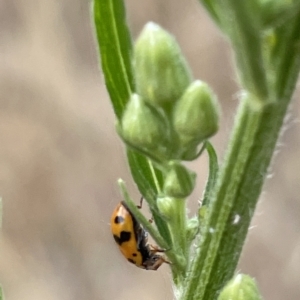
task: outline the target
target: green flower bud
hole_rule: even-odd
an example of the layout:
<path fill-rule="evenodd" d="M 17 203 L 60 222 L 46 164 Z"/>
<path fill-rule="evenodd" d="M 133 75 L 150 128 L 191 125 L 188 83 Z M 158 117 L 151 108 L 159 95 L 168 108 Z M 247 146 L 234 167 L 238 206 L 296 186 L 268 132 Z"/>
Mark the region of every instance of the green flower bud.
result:
<path fill-rule="evenodd" d="M 195 186 L 195 182 L 196 174 L 190 171 L 183 165 L 176 161 L 171 161 L 168 165 L 168 170 L 165 176 L 164 189 L 164 193 L 169 196 L 177 198 L 185 198 L 191 194 Z"/>
<path fill-rule="evenodd" d="M 190 143 L 189 148 L 183 150 L 187 150 L 184 152 L 182 152 L 181 157 L 181 159 L 187 161 L 191 161 L 195 159 L 198 155 L 197 155 L 199 151 L 198 148 L 198 144 L 194 143 L 197 144 L 193 146 Z"/>
<path fill-rule="evenodd" d="M 184 149 L 185 151 L 181 153 L 181 157 L 180 155 L 181 160 L 190 161 L 197 159 L 204 151 L 205 147 L 204 143 L 200 148 L 198 143 L 197 145 L 196 141 L 194 146 L 193 143 L 190 143 L 188 148 Z"/>
<path fill-rule="evenodd" d="M 187 223 L 187 240 L 190 242 L 192 242 L 195 238 L 197 234 L 199 231 L 199 223 L 198 218 L 194 217 L 190 219 L 189 219 Z"/>
<path fill-rule="evenodd" d="M 230 280 L 221 292 L 218 298 L 218 300 L 261 300 L 262 298 L 258 290 L 256 283 L 254 279 L 247 275 L 242 274 L 238 274 L 234 279 Z"/>
<path fill-rule="evenodd" d="M 219 108 L 216 97 L 207 84 L 199 80 L 192 83 L 177 103 L 174 109 L 173 120 L 173 126 L 179 137 L 182 147 L 186 152 L 191 148 L 192 150 L 201 142 L 215 134 L 219 126 Z"/>
<path fill-rule="evenodd" d="M 143 97 L 147 101 L 154 105 L 164 106 L 168 103 L 173 102 L 180 98 L 186 88 L 187 88 L 191 81 L 191 75 L 187 64 L 175 39 L 168 32 L 164 30 L 157 24 L 151 22 L 146 24 L 135 45 L 134 65 L 137 93 Z"/>
<path fill-rule="evenodd" d="M 165 218 L 168 220 L 172 220 L 173 218 L 176 214 L 176 207 L 175 209 L 176 203 L 173 202 L 180 201 L 184 201 L 181 199 L 176 199 L 171 197 L 165 196 L 167 197 L 158 197 L 157 200 L 157 206 L 160 212 L 163 216 Z"/>
<path fill-rule="evenodd" d="M 144 152 L 149 153 L 156 158 L 163 159 L 168 156 L 169 136 L 169 132 L 168 127 L 162 116 L 153 108 L 146 103 L 137 94 L 133 94 L 126 108 L 121 120 L 121 125 L 119 129 L 119 133 L 124 140 L 131 146 L 135 148 L 140 149 Z"/>

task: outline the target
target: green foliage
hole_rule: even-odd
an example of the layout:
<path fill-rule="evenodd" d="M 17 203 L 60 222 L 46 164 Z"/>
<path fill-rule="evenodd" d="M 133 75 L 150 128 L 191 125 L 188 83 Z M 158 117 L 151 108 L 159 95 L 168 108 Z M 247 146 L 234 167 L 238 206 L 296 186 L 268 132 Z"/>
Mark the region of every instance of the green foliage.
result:
<path fill-rule="evenodd" d="M 122 0 L 116 0 L 114 1 L 94 1 L 94 19 L 97 38 L 99 42 L 99 47 L 102 69 L 105 75 L 106 86 L 110 95 L 113 107 L 116 115 L 119 120 L 124 110 L 125 106 L 134 90 L 134 86 L 131 63 L 132 50 L 130 34 L 126 23 L 125 10 L 124 4 Z"/>
<path fill-rule="evenodd" d="M 148 203 L 153 216 L 156 228 L 152 226 L 136 207 L 127 192 L 124 183 L 120 181 L 123 196 L 129 208 L 138 220 L 151 235 L 160 247 L 167 249 L 166 254 L 171 262 L 175 296 L 181 300 L 215 300 L 224 286 L 233 276 L 278 137 L 298 76 L 300 65 L 300 1 L 262 0 L 246 1 L 224 0 L 200 0 L 213 19 L 231 43 L 242 93 L 232 133 L 224 159 L 220 167 L 213 147 L 206 139 L 215 133 L 218 127 L 218 105 L 211 89 L 200 81 L 193 82 L 186 62 L 174 38 L 159 26 L 152 23 L 146 25 L 132 52 L 129 30 L 126 24 L 124 5 L 120 0 L 94 0 L 94 13 L 101 60 L 107 86 L 118 121 L 118 132 L 128 148 L 128 160 L 134 180 Z M 205 148 L 209 156 L 209 175 L 202 202 L 197 215 L 189 219 L 186 212 L 186 197 L 193 191 L 195 176 L 180 161 L 185 160 L 195 160 Z M 257 291 L 249 277 L 237 277 L 229 283 L 229 293 L 236 282 L 246 286 L 245 291 Z M 236 299 L 260 299 L 258 291 L 255 297 Z"/>

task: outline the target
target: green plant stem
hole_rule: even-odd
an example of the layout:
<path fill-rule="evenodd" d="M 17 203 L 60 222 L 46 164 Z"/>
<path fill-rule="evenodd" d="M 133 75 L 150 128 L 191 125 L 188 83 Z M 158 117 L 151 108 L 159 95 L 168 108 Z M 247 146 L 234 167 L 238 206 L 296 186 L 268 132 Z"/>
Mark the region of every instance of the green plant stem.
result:
<path fill-rule="evenodd" d="M 247 96 L 243 99 L 237 114 L 233 133 L 223 165 L 219 173 L 217 183 L 211 197 L 210 208 L 206 216 L 206 222 L 202 237 L 196 246 L 198 250 L 187 274 L 186 287 L 180 300 L 212 300 L 216 299 L 220 290 L 229 279 L 233 276 L 259 195 L 261 191 L 283 122 L 286 111 L 294 90 L 300 67 L 300 54 L 299 50 L 300 36 L 300 16 L 296 16 L 291 22 L 287 32 L 280 56 L 275 58 L 280 61 L 275 74 L 277 85 L 272 97 L 264 92 L 265 88 L 261 89 L 262 93 L 257 93 L 260 89 L 260 80 L 254 76 L 259 69 L 248 72 L 254 81 L 252 87 L 258 87 L 253 90 L 250 85 L 242 81 L 250 91 L 256 91 L 255 93 Z M 235 47 L 250 34 L 247 30 L 241 30 L 238 35 L 231 35 L 233 47 L 238 51 Z M 254 58 L 253 53 L 249 53 L 250 50 L 244 52 L 245 60 Z M 249 67 L 238 63 L 241 74 Z M 243 21 L 239 19 L 238 23 L 231 26 L 240 26 Z M 226 0 L 230 5 L 235 6 L 231 0 Z M 259 54 L 258 61 L 263 57 Z M 266 74 L 275 68 L 270 68 Z M 240 54 L 244 51 L 241 47 Z"/>
<path fill-rule="evenodd" d="M 289 21 L 290 27 L 286 33 L 284 37 L 279 37 L 280 49 L 277 55 L 280 59 L 277 71 L 278 76 L 277 77 L 275 89 L 276 89 L 278 99 L 290 97 L 293 92 L 295 87 L 295 83 L 297 80 L 299 72 L 300 58 L 300 13 L 298 12 L 294 19 Z"/>
<path fill-rule="evenodd" d="M 224 266 L 226 264 L 226 269 L 222 270 L 217 279 L 216 274 L 211 273 L 205 289 L 202 294 L 204 299 L 215 299 L 216 296 L 223 283 L 232 277 L 238 261 L 242 248 L 255 208 L 267 171 L 277 139 L 277 135 L 279 131 L 270 133 L 268 126 L 272 122 L 278 130 L 277 124 L 270 119 L 266 119 L 268 112 L 272 109 L 269 107 L 257 114 L 248 116 L 248 124 L 253 119 L 253 133 L 251 136 L 247 135 L 251 140 L 249 144 L 248 153 L 246 148 L 242 147 L 241 152 L 244 152 L 243 157 L 237 157 L 241 164 L 237 164 L 233 171 L 237 169 L 239 177 L 225 169 L 220 180 L 224 182 L 218 189 L 215 198 L 219 203 L 223 199 L 226 212 L 226 218 L 224 221 L 221 235 L 217 246 L 218 250 L 215 257 L 212 269 Z M 225 177 L 228 176 L 227 180 L 235 178 L 238 180 L 232 185 L 225 186 L 226 182 Z M 263 145 L 266 132 L 271 135 L 267 143 Z M 226 166 L 235 159 L 231 156 Z M 224 197 L 220 196 L 222 192 L 226 193 Z M 227 263 L 223 260 L 230 257 Z M 246 109 L 245 114 L 249 114 Z M 233 189 L 229 191 L 230 186 Z M 215 284 L 212 280 L 216 280 Z"/>
<path fill-rule="evenodd" d="M 202 299 L 212 271 L 212 266 L 218 251 L 220 242 L 232 207 L 238 186 L 239 181 L 242 175 L 244 167 L 247 161 L 247 154 L 251 149 L 257 126 L 260 117 L 256 114 L 249 118 L 248 107 L 244 100 L 242 104 L 242 108 L 239 113 L 236 131 L 232 139 L 232 146 L 221 173 L 220 178 L 217 183 L 217 193 L 213 193 L 208 214 L 208 218 L 203 231 L 203 237 L 200 241 L 199 249 L 201 249 L 192 264 L 191 274 L 187 279 L 188 288 L 183 299 Z M 200 278 L 194 275 L 200 273 Z M 197 298 L 192 296 L 197 295 Z"/>
<path fill-rule="evenodd" d="M 263 107 L 257 111 L 247 102 L 251 99 L 244 99 L 238 114 L 234 132 L 226 158 L 217 183 L 216 190 L 212 197 L 207 221 L 200 244 L 200 250 L 196 257 L 186 281 L 188 287 L 182 300 L 201 299 L 210 300 L 215 298 L 224 281 L 229 280 L 234 272 L 240 253 L 254 210 L 273 151 L 287 105 L 271 105 Z M 238 223 L 234 224 L 235 218 L 239 218 Z M 213 273 L 212 270 L 219 270 Z"/>
<path fill-rule="evenodd" d="M 299 71 L 300 61 L 295 57 L 290 59 L 299 63 L 295 66 L 291 65 L 288 72 L 294 80 L 289 80 L 284 89 L 284 97 L 274 103 L 255 109 L 251 103 L 251 99 L 244 99 L 239 110 L 233 135 L 217 184 L 215 192 L 212 196 L 210 209 L 202 240 L 199 246 L 201 250 L 197 253 L 196 257 L 186 281 L 187 288 L 181 300 L 201 299 L 210 300 L 215 299 L 222 285 L 231 278 L 235 270 L 248 229 L 267 171 L 285 115 Z M 294 56 L 300 56 L 296 52 Z"/>

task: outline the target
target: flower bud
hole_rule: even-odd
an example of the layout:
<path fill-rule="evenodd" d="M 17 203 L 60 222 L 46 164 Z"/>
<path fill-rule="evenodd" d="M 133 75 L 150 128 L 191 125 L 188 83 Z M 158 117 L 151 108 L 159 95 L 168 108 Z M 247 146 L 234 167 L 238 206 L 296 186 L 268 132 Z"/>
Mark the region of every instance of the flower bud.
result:
<path fill-rule="evenodd" d="M 192 242 L 195 238 L 197 234 L 199 231 L 199 223 L 198 218 L 194 217 L 190 219 L 189 219 L 187 223 L 187 240 L 190 242 Z"/>
<path fill-rule="evenodd" d="M 176 199 L 171 197 L 165 196 L 167 197 L 158 197 L 157 200 L 157 206 L 160 212 L 163 216 L 165 218 L 170 221 L 171 220 L 172 220 L 175 215 L 176 217 L 176 207 L 175 209 L 176 204 L 175 201 L 184 201 L 181 199 Z"/>
<path fill-rule="evenodd" d="M 163 106 L 168 103 L 173 102 L 180 98 L 184 91 L 188 86 L 191 81 L 191 75 L 188 66 L 174 37 L 164 30 L 157 24 L 151 22 L 146 25 L 135 44 L 134 59 L 134 67 L 137 93 L 154 106 L 156 105 Z"/>
<path fill-rule="evenodd" d="M 217 300 L 261 300 L 262 298 L 258 290 L 256 283 L 254 279 L 247 275 L 242 274 L 238 274 L 234 279 L 230 280 L 221 292 Z"/>
<path fill-rule="evenodd" d="M 150 152 L 156 157 L 163 159 L 167 156 L 169 141 L 169 132 L 168 127 L 162 116 L 153 108 L 146 103 L 137 94 L 133 94 L 126 108 L 121 120 L 121 128 L 118 130 L 121 136 L 129 145 L 149 153 Z"/>
<path fill-rule="evenodd" d="M 203 150 L 202 152 L 200 147 L 199 149 L 199 144 L 195 142 L 196 143 L 190 143 L 187 148 L 183 149 L 186 150 L 182 152 L 180 158 L 185 161 L 192 161 L 198 158 L 203 152 Z"/>
<path fill-rule="evenodd" d="M 164 193 L 169 196 L 177 198 L 185 198 L 191 194 L 195 186 L 195 182 L 196 174 L 190 171 L 184 166 L 178 162 L 174 161 L 170 161 L 168 165 L 168 170 L 165 176 L 164 189 Z"/>
<path fill-rule="evenodd" d="M 193 149 L 201 142 L 215 134 L 218 129 L 219 117 L 219 109 L 216 97 L 212 92 L 208 85 L 200 80 L 195 80 L 189 87 L 177 103 L 174 109 L 173 120 L 173 125 L 175 130 L 179 136 L 183 149 L 189 150 L 189 146 Z"/>

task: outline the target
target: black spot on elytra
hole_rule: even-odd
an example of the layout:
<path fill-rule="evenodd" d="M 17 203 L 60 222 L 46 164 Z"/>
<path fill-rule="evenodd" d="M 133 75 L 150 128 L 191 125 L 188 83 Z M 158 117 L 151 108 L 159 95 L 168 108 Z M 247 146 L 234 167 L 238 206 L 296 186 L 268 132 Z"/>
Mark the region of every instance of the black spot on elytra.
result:
<path fill-rule="evenodd" d="M 115 235 L 113 236 L 117 244 L 120 245 L 125 242 L 129 241 L 131 237 L 131 233 L 126 231 L 121 231 L 120 236 L 121 237 L 119 237 Z"/>
<path fill-rule="evenodd" d="M 132 256 L 135 257 L 138 255 L 135 253 L 133 253 Z"/>
<path fill-rule="evenodd" d="M 114 220 L 115 225 L 116 224 L 123 223 L 124 222 L 124 218 L 121 216 L 116 216 Z"/>
<path fill-rule="evenodd" d="M 131 263 L 136 264 L 135 261 L 129 258 L 127 260 Z"/>

